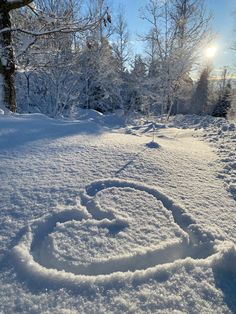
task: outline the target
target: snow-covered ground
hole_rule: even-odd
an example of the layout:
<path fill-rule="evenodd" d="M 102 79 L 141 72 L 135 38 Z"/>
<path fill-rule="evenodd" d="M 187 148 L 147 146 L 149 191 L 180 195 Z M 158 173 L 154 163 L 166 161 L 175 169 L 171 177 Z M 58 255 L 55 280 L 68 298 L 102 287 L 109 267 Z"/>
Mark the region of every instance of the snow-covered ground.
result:
<path fill-rule="evenodd" d="M 86 112 L 81 120 L 71 121 L 50 119 L 40 114 L 0 116 L 0 290 L 0 313 L 211 313 L 236 313 L 236 167 L 236 132 L 235 125 L 220 119 L 203 118 L 191 116 L 179 116 L 167 125 L 160 122 L 140 119 L 124 126 L 124 119 L 120 116 L 105 117 L 99 114 Z M 155 141 L 158 145 L 152 143 L 153 135 L 153 124 L 155 128 Z"/>

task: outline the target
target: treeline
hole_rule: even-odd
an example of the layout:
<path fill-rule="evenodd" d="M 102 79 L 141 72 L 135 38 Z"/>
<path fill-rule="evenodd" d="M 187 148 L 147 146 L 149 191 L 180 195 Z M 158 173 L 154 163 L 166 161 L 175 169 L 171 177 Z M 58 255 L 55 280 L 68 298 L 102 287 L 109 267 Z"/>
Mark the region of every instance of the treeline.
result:
<path fill-rule="evenodd" d="M 75 0 L 39 0 L 34 2 L 34 6 L 22 8 L 13 12 L 12 17 L 15 26 L 24 30 L 43 29 L 44 35 L 36 37 L 32 34 L 23 32 L 15 32 L 13 40 L 17 63 L 17 73 L 16 80 L 18 112 L 40 112 L 51 116 L 70 115 L 79 108 L 94 109 L 104 113 L 111 112 L 117 109 L 121 109 L 125 112 L 137 112 L 169 115 L 179 113 L 212 114 L 216 116 L 226 116 L 232 106 L 232 87 L 225 72 L 217 84 L 211 80 L 209 67 L 205 67 L 200 75 L 199 80 L 195 81 L 191 78 L 191 73 L 201 53 L 211 36 L 209 29 L 210 18 L 204 5 L 204 0 L 171 0 L 163 1 L 147 0 L 146 6 L 141 10 L 143 18 L 150 27 L 146 34 L 141 34 L 140 38 L 146 47 L 144 55 L 133 55 L 127 22 L 121 8 L 117 15 L 110 10 L 106 11 L 107 4 L 101 0 L 87 1 L 86 17 L 98 17 L 107 12 L 102 21 L 94 27 L 84 28 L 82 32 L 70 31 L 45 34 L 45 29 L 61 29 L 65 24 L 73 26 L 74 20 L 78 20 L 78 16 L 84 16 L 85 7 L 81 1 Z"/>

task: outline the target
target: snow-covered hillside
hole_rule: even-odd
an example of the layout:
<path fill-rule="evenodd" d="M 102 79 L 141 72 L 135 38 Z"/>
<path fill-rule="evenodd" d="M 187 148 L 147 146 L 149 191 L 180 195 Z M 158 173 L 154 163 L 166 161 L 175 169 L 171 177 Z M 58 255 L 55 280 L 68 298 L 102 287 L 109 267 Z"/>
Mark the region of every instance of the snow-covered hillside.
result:
<path fill-rule="evenodd" d="M 25 115 L 0 116 L 0 223 L 0 313 L 201 313 L 236 313 L 236 307 L 236 202 L 236 125 L 220 119 L 202 118 L 195 116 L 178 116 L 169 124 L 141 119 L 125 125 L 121 116 L 105 116 L 86 112 L 81 120 L 71 121 L 51 119 L 39 114 Z M 152 141 L 155 126 L 155 146 Z"/>

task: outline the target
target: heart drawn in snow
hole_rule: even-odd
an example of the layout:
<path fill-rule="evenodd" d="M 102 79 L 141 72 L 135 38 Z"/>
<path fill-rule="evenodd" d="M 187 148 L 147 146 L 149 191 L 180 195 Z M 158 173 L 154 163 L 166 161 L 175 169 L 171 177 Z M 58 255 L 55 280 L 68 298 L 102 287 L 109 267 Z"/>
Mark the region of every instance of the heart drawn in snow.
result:
<path fill-rule="evenodd" d="M 47 215 L 34 221 L 29 227 L 19 243 L 12 251 L 15 262 L 21 271 L 33 277 L 62 283 L 76 283 L 107 280 L 109 276 L 120 278 L 126 273 L 130 276 L 139 272 L 143 274 L 143 270 L 159 267 L 164 264 L 186 259 L 188 257 L 195 259 L 206 259 L 214 255 L 214 237 L 210 234 L 202 231 L 192 217 L 156 188 L 135 182 L 116 179 L 106 179 L 93 182 L 80 193 L 80 205 L 76 208 L 66 210 Z"/>

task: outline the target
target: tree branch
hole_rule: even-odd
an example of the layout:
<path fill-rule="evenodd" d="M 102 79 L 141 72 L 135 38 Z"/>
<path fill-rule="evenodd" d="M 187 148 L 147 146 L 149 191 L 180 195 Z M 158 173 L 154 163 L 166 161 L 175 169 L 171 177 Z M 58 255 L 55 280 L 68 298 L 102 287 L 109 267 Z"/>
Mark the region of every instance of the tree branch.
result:
<path fill-rule="evenodd" d="M 86 31 L 95 29 L 104 19 L 107 13 L 107 9 L 102 16 L 97 20 L 93 22 L 89 21 L 89 20 L 83 24 L 84 23 L 78 24 L 80 23 L 67 24 L 60 27 L 55 28 L 44 31 L 34 31 L 18 28 L 4 28 L 0 30 L 0 35 L 1 33 L 10 32 L 19 32 L 36 37 L 48 35 L 51 35 L 55 33 L 77 33 L 77 32 L 81 33 L 86 32 Z"/>
<path fill-rule="evenodd" d="M 9 11 L 23 7 L 27 5 L 28 5 L 34 1 L 35 0 L 7 0 L 9 1 L 5 0 L 0 0 L 0 8 L 4 9 L 8 11 Z"/>

